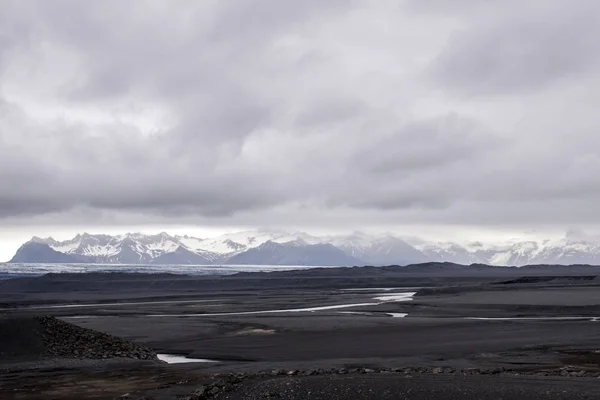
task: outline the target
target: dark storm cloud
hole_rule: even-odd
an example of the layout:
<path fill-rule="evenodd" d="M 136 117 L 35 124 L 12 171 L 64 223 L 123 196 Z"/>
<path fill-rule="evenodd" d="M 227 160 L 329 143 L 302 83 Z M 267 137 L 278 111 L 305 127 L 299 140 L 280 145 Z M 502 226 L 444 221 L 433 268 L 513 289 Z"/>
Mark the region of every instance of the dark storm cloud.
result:
<path fill-rule="evenodd" d="M 21 134 L 23 142 L 17 145 L 11 145 L 10 140 L 2 136 L 4 145 L 0 151 L 2 171 L 2 201 L 0 209 L 1 216 L 58 211 L 78 206 L 85 206 L 110 209 L 142 209 L 155 210 L 186 207 L 206 215 L 226 215 L 238 210 L 245 210 L 271 205 L 282 197 L 247 171 L 241 171 L 237 174 L 219 174 L 211 164 L 215 157 L 209 157 L 201 147 L 184 154 L 172 155 L 167 137 L 145 138 L 136 137 L 136 132 L 124 125 L 111 136 L 85 136 L 85 127 L 56 126 L 51 133 L 41 126 L 32 126 L 29 131 L 23 130 Z M 22 120 L 21 127 L 26 125 Z"/>
<path fill-rule="evenodd" d="M 0 4 L 0 218 L 16 222 L 56 212 L 62 224 L 83 219 L 81 210 L 123 224 L 157 221 L 239 223 L 261 225 L 313 220 L 323 224 L 342 224 L 350 221 L 497 224 L 516 219 L 538 223 L 555 220 L 557 203 L 565 210 L 562 220 L 599 219 L 591 200 L 600 200 L 598 116 L 595 107 L 600 89 L 597 38 L 600 6 L 591 1 L 581 1 L 576 8 L 562 1 L 529 1 L 492 4 L 472 1 L 405 1 L 400 4 L 363 0 L 285 2 L 277 0 L 243 1 L 111 1 L 101 2 L 14 0 Z M 580 205 L 570 212 L 568 204 Z"/>

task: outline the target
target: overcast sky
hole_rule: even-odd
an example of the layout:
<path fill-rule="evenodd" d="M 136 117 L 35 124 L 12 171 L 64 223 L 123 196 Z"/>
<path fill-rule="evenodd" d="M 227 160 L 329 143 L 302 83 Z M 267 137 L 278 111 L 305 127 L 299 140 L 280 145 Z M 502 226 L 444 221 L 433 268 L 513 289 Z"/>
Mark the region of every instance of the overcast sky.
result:
<path fill-rule="evenodd" d="M 193 230 L 203 232 L 260 227 L 300 227 L 309 231 L 371 229 L 445 233 L 449 240 L 464 234 L 554 232 L 573 227 L 595 228 L 600 225 L 600 2 L 596 0 L 510 0 L 487 2 L 476 0 L 203 0 L 153 1 L 3 0 L 0 6 L 0 236 L 5 249 L 29 235 L 85 231 Z"/>

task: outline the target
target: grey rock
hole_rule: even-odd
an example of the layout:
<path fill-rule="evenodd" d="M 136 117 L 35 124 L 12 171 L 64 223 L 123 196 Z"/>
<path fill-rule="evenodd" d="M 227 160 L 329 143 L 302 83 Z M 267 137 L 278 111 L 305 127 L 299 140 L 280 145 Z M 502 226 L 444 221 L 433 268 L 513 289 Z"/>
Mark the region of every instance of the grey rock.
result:
<path fill-rule="evenodd" d="M 207 390 L 205 386 L 202 386 L 200 387 L 190 395 L 190 400 L 201 400 L 205 399 L 207 394 Z"/>

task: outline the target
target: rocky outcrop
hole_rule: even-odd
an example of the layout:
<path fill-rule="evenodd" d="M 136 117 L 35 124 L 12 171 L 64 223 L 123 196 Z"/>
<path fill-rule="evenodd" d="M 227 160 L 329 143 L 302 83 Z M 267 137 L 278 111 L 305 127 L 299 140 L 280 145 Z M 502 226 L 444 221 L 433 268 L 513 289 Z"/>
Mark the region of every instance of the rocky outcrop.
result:
<path fill-rule="evenodd" d="M 144 360 L 158 360 L 156 353 L 152 350 L 139 344 L 124 340 L 120 338 L 96 331 L 80 327 L 63 321 L 53 317 L 41 316 L 34 319 L 41 325 L 40 333 L 45 346 L 45 350 L 48 356 L 72 358 L 98 359 L 119 358 L 130 358 Z"/>

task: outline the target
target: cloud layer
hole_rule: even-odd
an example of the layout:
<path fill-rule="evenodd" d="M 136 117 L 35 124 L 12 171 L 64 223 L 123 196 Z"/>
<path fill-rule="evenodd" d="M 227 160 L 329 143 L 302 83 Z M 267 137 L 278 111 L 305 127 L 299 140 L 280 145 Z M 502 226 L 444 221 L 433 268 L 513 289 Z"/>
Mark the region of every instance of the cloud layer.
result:
<path fill-rule="evenodd" d="M 311 223 L 316 225 L 379 224 L 453 224 L 490 226 L 600 223 L 597 205 L 600 198 L 600 116 L 595 108 L 600 96 L 600 4 L 593 0 L 581 0 L 576 7 L 562 0 L 511 0 L 501 5 L 471 1 L 411 0 L 400 1 L 350 0 L 283 2 L 278 0 L 186 1 L 126 1 L 84 2 L 72 0 L 7 0 L 0 5 L 0 220 L 6 225 L 48 221 L 53 224 L 84 224 L 105 219 L 112 224 L 129 224 L 182 222 L 250 225 Z"/>

